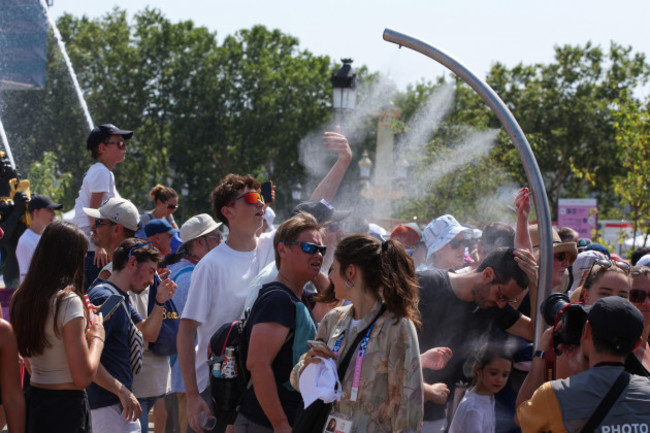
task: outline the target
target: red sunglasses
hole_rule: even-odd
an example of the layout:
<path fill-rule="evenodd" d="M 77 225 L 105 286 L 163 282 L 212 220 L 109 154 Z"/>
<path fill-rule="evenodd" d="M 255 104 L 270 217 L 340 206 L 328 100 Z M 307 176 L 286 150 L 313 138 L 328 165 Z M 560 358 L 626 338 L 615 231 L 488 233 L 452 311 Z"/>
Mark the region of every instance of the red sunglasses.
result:
<path fill-rule="evenodd" d="M 237 197 L 230 202 L 227 206 L 231 206 L 236 201 L 242 198 L 244 198 L 245 202 L 249 204 L 255 205 L 259 202 L 263 203 L 264 205 L 264 200 L 263 196 L 259 193 L 255 192 L 248 192 Z"/>

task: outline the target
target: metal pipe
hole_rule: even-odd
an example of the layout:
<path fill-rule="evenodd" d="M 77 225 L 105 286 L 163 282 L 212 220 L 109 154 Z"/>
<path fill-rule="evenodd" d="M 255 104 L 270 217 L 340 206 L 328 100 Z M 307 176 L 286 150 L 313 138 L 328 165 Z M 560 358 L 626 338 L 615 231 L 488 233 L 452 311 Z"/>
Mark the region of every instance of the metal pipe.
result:
<path fill-rule="evenodd" d="M 513 142 L 522 162 L 526 176 L 532 192 L 538 220 L 540 239 L 540 262 L 537 304 L 538 309 L 544 299 L 550 294 L 552 281 L 552 233 L 550 211 L 544 183 L 537 162 L 521 128 L 508 108 L 491 87 L 464 65 L 447 53 L 423 41 L 387 28 L 383 34 L 384 40 L 397 44 L 400 48 L 404 46 L 427 56 L 446 67 L 466 82 L 470 87 L 474 89 L 495 114 Z M 543 317 L 537 311 L 535 323 L 535 342 L 539 341 L 544 328 Z"/>
<path fill-rule="evenodd" d="M 10 164 L 13 169 L 16 169 L 16 167 L 12 152 L 8 141 L 4 127 L 0 117 L 0 140 L 2 143 L 6 151 Z"/>

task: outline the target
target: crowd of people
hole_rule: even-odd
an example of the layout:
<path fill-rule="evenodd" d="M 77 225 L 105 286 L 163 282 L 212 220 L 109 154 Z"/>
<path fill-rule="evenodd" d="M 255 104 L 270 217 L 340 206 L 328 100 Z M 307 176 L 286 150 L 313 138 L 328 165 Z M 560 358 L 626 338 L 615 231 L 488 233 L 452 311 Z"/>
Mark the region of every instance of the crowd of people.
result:
<path fill-rule="evenodd" d="M 650 431 L 650 254 L 638 251 L 630 263 L 611 253 L 605 246 L 580 239 L 572 228 L 553 229 L 552 296 L 537 306 L 540 243 L 538 226 L 529 224 L 530 194 L 522 187 L 514 201 L 516 223 L 493 222 L 480 229 L 462 225 L 451 215 L 438 216 L 425 225 L 404 222 L 385 233 L 374 224 L 347 224 L 351 214 L 331 206 L 353 156 L 345 136 L 337 132 L 325 132 L 322 143 L 337 159 L 306 202 L 298 204 L 287 219 L 279 225 L 258 180 L 249 175 L 227 174 L 210 194 L 211 212 L 192 216 L 179 227 L 173 217 L 179 198 L 172 188 L 158 184 L 151 189 L 152 209 L 144 212 L 118 193 L 112 169 L 124 160 L 131 132 L 107 123 L 93 128 L 86 145 L 95 160 L 84 177 L 71 222 L 54 220 L 60 205 L 45 195 L 33 195 L 28 205 L 32 223 L 17 243 L 21 283 L 11 300 L 10 323 L 0 319 L 0 391 L 10 432 L 148 432 L 151 410 L 155 432 L 287 433 L 292 431 L 363 432 L 505 432 Z M 245 316 L 246 362 L 219 371 L 211 354 L 211 339 L 221 327 Z M 224 371 L 236 375 L 238 370 L 251 374 L 233 422 L 218 418 L 210 379 Z M 550 328 L 533 344 L 535 316 L 542 313 Z"/>

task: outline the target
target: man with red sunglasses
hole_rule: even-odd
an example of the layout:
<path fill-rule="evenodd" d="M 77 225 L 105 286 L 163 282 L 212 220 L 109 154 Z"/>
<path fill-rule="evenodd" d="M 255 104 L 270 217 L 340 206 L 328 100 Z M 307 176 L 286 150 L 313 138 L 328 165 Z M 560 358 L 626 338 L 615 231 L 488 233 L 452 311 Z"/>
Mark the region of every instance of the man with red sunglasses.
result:
<path fill-rule="evenodd" d="M 189 431 L 202 432 L 201 417 L 208 418 L 213 414 L 210 405 L 211 398 L 208 379 L 207 350 L 211 336 L 222 324 L 236 320 L 242 311 L 250 283 L 264 267 L 275 258 L 273 244 L 274 231 L 255 236 L 263 223 L 265 203 L 260 193 L 261 184 L 249 175 L 228 174 L 211 193 L 212 210 L 216 217 L 229 228 L 228 239 L 212 250 L 202 258 L 194 269 L 186 303 L 183 311 L 177 340 L 178 358 L 186 388 L 187 416 L 190 426 Z M 352 154 L 346 138 L 338 131 L 326 132 L 323 138 L 323 145 L 330 151 L 337 154 L 338 158 L 329 172 L 312 193 L 311 200 L 332 200 L 350 163 Z M 211 431 L 224 432 L 226 425 L 218 423 Z"/>
<path fill-rule="evenodd" d="M 85 289 L 89 286 L 98 275 L 101 268 L 111 261 L 106 249 L 95 245 L 91 236 L 92 219 L 82 209 L 87 208 L 98 209 L 104 202 L 113 197 L 121 198 L 115 186 L 115 180 L 112 170 L 118 164 L 124 161 L 126 153 L 126 141 L 133 136 L 133 131 L 122 130 L 111 124 L 102 124 L 93 128 L 87 140 L 87 148 L 97 162 L 89 168 L 85 175 L 75 203 L 75 214 L 72 221 L 84 231 L 90 240 L 89 251 L 86 258 L 85 267 Z"/>

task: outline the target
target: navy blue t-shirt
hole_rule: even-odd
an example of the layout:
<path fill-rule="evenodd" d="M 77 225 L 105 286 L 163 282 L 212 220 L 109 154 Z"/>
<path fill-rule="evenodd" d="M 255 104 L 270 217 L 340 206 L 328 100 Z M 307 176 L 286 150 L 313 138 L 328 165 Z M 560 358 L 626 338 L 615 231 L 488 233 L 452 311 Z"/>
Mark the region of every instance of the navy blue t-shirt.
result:
<path fill-rule="evenodd" d="M 105 336 L 105 342 L 100 361 L 103 367 L 115 378 L 130 390 L 133 382 L 133 374 L 130 367 L 129 356 L 129 327 L 130 323 L 124 308 L 118 307 L 110 319 L 104 322 Z M 112 283 L 98 279 L 95 286 L 91 287 L 87 293 L 92 304 L 101 305 L 110 296 L 117 293 L 124 297 L 126 306 L 134 324 L 140 323 L 143 319 L 130 303 L 128 295 Z M 120 403 L 118 396 L 93 382 L 90 386 L 86 389 L 91 409 L 96 409 Z"/>
<path fill-rule="evenodd" d="M 265 323 L 277 323 L 295 331 L 296 323 L 296 308 L 295 303 L 301 301 L 294 292 L 283 284 L 276 281 L 263 286 L 255 303 L 251 309 L 251 314 L 247 328 L 246 338 L 250 339 L 250 333 L 254 324 Z M 292 333 L 290 338 L 286 340 L 271 365 L 273 371 L 280 402 L 291 426 L 292 425 L 297 412 L 303 405 L 302 398 L 299 392 L 293 389 L 289 381 L 290 375 L 293 368 L 293 349 L 294 337 Z M 271 424 L 265 415 L 255 395 L 254 388 L 252 386 L 247 390 L 239 412 L 252 422 L 265 427 L 272 428 Z M 263 295 L 272 290 L 277 290 L 265 296 Z"/>

